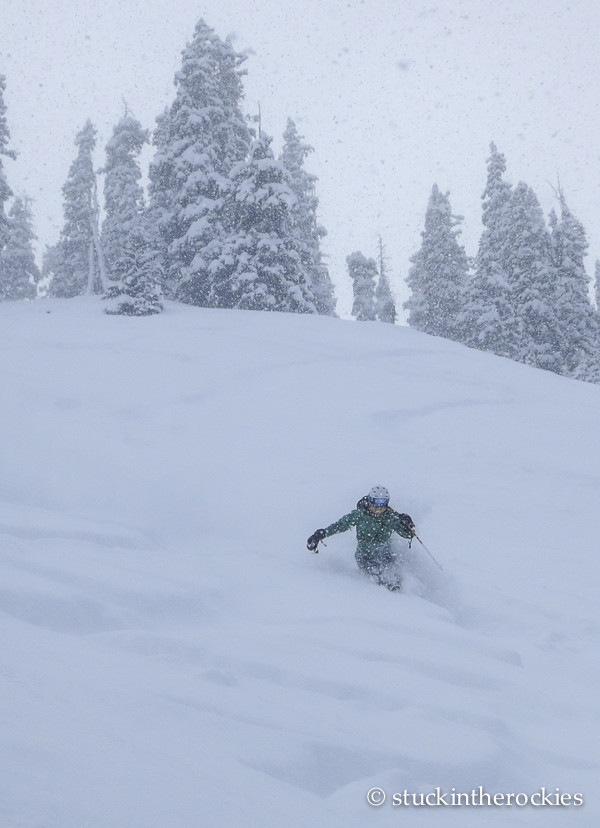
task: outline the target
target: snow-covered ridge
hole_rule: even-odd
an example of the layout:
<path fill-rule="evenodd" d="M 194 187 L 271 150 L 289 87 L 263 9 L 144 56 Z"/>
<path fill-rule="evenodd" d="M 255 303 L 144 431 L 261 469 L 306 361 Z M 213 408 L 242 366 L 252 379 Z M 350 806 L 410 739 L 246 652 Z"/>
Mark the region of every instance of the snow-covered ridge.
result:
<path fill-rule="evenodd" d="M 167 313 L 142 319 L 106 317 L 97 298 L 0 305 L 0 354 L 3 393 L 0 478 L 0 587 L 3 792 L 0 825 L 57 828 L 232 828 L 315 828 L 381 825 L 597 825 L 598 819 L 598 558 L 596 553 L 599 452 L 600 389 L 396 326 L 299 315 L 208 310 L 167 303 Z M 418 546 L 401 546 L 406 590 L 395 595 L 366 581 L 355 568 L 351 535 L 332 537 L 316 556 L 305 549 L 307 535 L 345 514 L 374 483 L 389 487 L 394 507 L 412 514 L 422 538 L 445 568 L 441 573 Z M 582 792 L 584 807 L 393 807 L 393 792 L 478 789 L 492 793 Z M 379 809 L 368 806 L 365 794 L 377 786 L 389 797 Z"/>

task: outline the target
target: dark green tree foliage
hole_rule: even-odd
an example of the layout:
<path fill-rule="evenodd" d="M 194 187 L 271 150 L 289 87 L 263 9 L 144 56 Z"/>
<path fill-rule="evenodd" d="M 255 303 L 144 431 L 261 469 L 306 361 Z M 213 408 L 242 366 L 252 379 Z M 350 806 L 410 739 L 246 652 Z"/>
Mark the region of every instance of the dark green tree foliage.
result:
<path fill-rule="evenodd" d="M 376 321 L 375 298 L 375 287 L 378 274 L 377 265 L 374 259 L 368 259 L 359 250 L 346 258 L 349 274 L 353 284 L 354 301 L 351 314 L 359 321 Z"/>
<path fill-rule="evenodd" d="M 563 192 L 559 190 L 559 199 L 561 210 L 560 221 L 553 212 L 550 219 L 552 256 L 555 275 L 554 304 L 557 324 L 563 335 L 561 353 L 561 373 L 580 379 L 596 382 L 600 381 L 600 316 L 590 301 L 590 282 L 584 267 L 584 258 L 587 253 L 588 244 L 584 228 L 567 206 Z"/>
<path fill-rule="evenodd" d="M 454 339 L 460 339 L 458 319 L 464 305 L 464 293 L 470 263 L 464 249 L 458 242 L 459 227 L 462 217 L 453 215 L 449 199 L 449 193 L 442 193 L 434 183 L 425 216 L 425 230 L 421 233 L 422 239 L 421 249 L 410 259 L 412 264 L 407 281 L 412 295 L 403 307 L 409 311 L 408 324 L 428 334 Z"/>
<path fill-rule="evenodd" d="M 385 247 L 380 235 L 379 239 L 378 262 L 378 280 L 375 295 L 375 309 L 377 320 L 395 325 L 396 317 L 396 309 L 389 282 L 388 275 L 388 271 L 387 258 L 385 254 Z"/>
<path fill-rule="evenodd" d="M 35 299 L 37 290 L 36 285 L 41 275 L 35 262 L 33 242 L 36 237 L 33 232 L 31 211 L 27 199 L 16 197 L 8 213 L 8 235 L 5 247 L 2 253 L 2 270 L 0 282 L 0 300 Z"/>
<path fill-rule="evenodd" d="M 162 272 L 155 236 L 155 227 L 145 213 L 143 189 L 140 184 L 141 174 L 138 157 L 144 145 L 149 139 L 148 131 L 142 129 L 141 124 L 127 113 L 115 127 L 112 137 L 106 147 L 106 164 L 103 170 L 106 176 L 104 188 L 106 217 L 103 223 L 101 238 L 109 279 L 112 283 L 105 295 L 109 303 L 106 313 L 140 316 L 160 312 L 161 289 L 160 285 Z"/>
<path fill-rule="evenodd" d="M 243 93 L 241 76 L 245 73 L 240 67 L 246 57 L 235 52 L 230 43 L 222 41 L 201 19 L 196 26 L 193 39 L 184 51 L 181 69 L 175 76 L 176 96 L 173 105 L 158 118 L 154 141 L 157 150 L 150 169 L 151 212 L 160 232 L 166 293 L 197 305 L 209 305 L 209 296 L 214 297 L 211 263 L 219 258 L 223 239 L 228 229 L 229 192 L 232 183 L 229 174 L 233 166 L 246 158 L 251 142 L 251 135 L 240 110 Z"/>
<path fill-rule="evenodd" d="M 52 263 L 53 275 L 49 288 L 49 295 L 60 298 L 68 298 L 86 293 L 103 293 L 103 288 L 100 276 L 100 265 L 96 248 L 94 244 L 94 223 L 97 219 L 95 198 L 96 178 L 93 165 L 92 156 L 96 143 L 96 130 L 89 119 L 76 137 L 75 143 L 78 148 L 78 155 L 71 165 L 67 181 L 63 187 L 64 224 L 57 247 L 46 254 L 46 263 Z"/>
<path fill-rule="evenodd" d="M 221 256 L 211 269 L 211 292 L 208 297 L 208 304 L 213 307 L 230 307 L 298 313 L 316 313 L 314 299 L 291 228 L 290 213 L 298 201 L 290 186 L 290 176 L 283 164 L 275 160 L 270 145 L 272 139 L 262 135 L 253 144 L 247 160 L 238 164 L 231 173 L 233 185 L 230 220 L 230 232 L 223 245 Z"/>
<path fill-rule="evenodd" d="M 311 285 L 316 310 L 319 314 L 335 316 L 335 305 L 334 288 L 320 250 L 320 241 L 327 233 L 317 220 L 318 199 L 316 195 L 315 186 L 318 179 L 304 169 L 304 160 L 313 150 L 298 134 L 294 121 L 288 117 L 286 129 L 283 136 L 284 142 L 282 153 L 280 158 L 289 174 L 289 183 L 298 200 L 290 213 L 291 226 L 290 231 L 304 271 L 306 282 Z"/>
<path fill-rule="evenodd" d="M 16 152 L 8 148 L 10 137 L 6 116 L 6 106 L 4 102 L 4 91 L 6 87 L 6 81 L 5 76 L 0 75 L 0 282 L 3 282 L 3 254 L 8 241 L 9 233 L 8 227 L 9 223 L 5 207 L 6 203 L 13 194 L 8 184 L 3 167 L 3 157 L 7 157 L 14 160 L 16 157 Z"/>
<path fill-rule="evenodd" d="M 505 264 L 510 235 L 511 216 L 509 206 L 513 189 L 502 178 L 506 168 L 505 158 L 492 142 L 490 156 L 488 160 L 488 177 L 483 196 L 483 212 L 482 219 L 484 227 L 475 264 L 475 271 L 468 281 L 465 302 L 459 320 L 461 341 L 470 346 L 507 356 L 514 355 L 515 344 L 510 337 L 509 327 L 514 328 L 513 311 Z"/>

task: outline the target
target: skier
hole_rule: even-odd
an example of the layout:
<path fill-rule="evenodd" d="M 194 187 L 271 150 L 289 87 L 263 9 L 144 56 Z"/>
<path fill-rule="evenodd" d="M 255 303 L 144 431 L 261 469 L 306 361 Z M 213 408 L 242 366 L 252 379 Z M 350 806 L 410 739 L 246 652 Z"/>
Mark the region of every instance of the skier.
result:
<path fill-rule="evenodd" d="M 384 585 L 392 591 L 400 590 L 401 584 L 398 575 L 393 572 L 393 565 L 397 560 L 392 548 L 391 537 L 393 532 L 408 540 L 416 536 L 415 525 L 409 515 L 398 513 L 389 506 L 389 492 L 384 486 L 374 486 L 369 493 L 358 502 L 357 508 L 326 528 L 317 530 L 307 541 L 307 548 L 311 551 L 318 553 L 318 545 L 324 538 L 346 531 L 355 525 L 358 543 L 355 556 L 358 566 L 379 584 Z"/>

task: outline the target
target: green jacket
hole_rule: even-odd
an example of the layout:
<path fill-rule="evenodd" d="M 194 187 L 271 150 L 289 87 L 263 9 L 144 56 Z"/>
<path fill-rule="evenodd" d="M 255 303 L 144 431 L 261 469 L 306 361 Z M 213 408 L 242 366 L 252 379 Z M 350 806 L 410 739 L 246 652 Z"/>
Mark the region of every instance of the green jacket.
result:
<path fill-rule="evenodd" d="M 374 547 L 388 542 L 393 532 L 409 540 L 413 534 L 407 527 L 405 520 L 410 520 L 409 516 L 401 515 L 388 506 L 382 515 L 376 516 L 369 511 L 367 497 L 359 501 L 357 508 L 336 522 L 325 528 L 326 537 L 349 530 L 352 526 L 356 526 L 357 539 L 360 546 Z"/>

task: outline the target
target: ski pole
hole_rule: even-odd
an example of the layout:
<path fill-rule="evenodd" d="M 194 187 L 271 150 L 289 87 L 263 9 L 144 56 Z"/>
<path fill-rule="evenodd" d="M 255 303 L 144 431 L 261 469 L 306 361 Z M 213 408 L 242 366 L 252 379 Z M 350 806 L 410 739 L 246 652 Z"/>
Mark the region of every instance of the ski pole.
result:
<path fill-rule="evenodd" d="M 431 558 L 442 571 L 444 571 L 442 567 L 437 561 L 429 550 L 417 535 L 415 534 L 416 539 L 417 539 L 428 554 Z"/>

